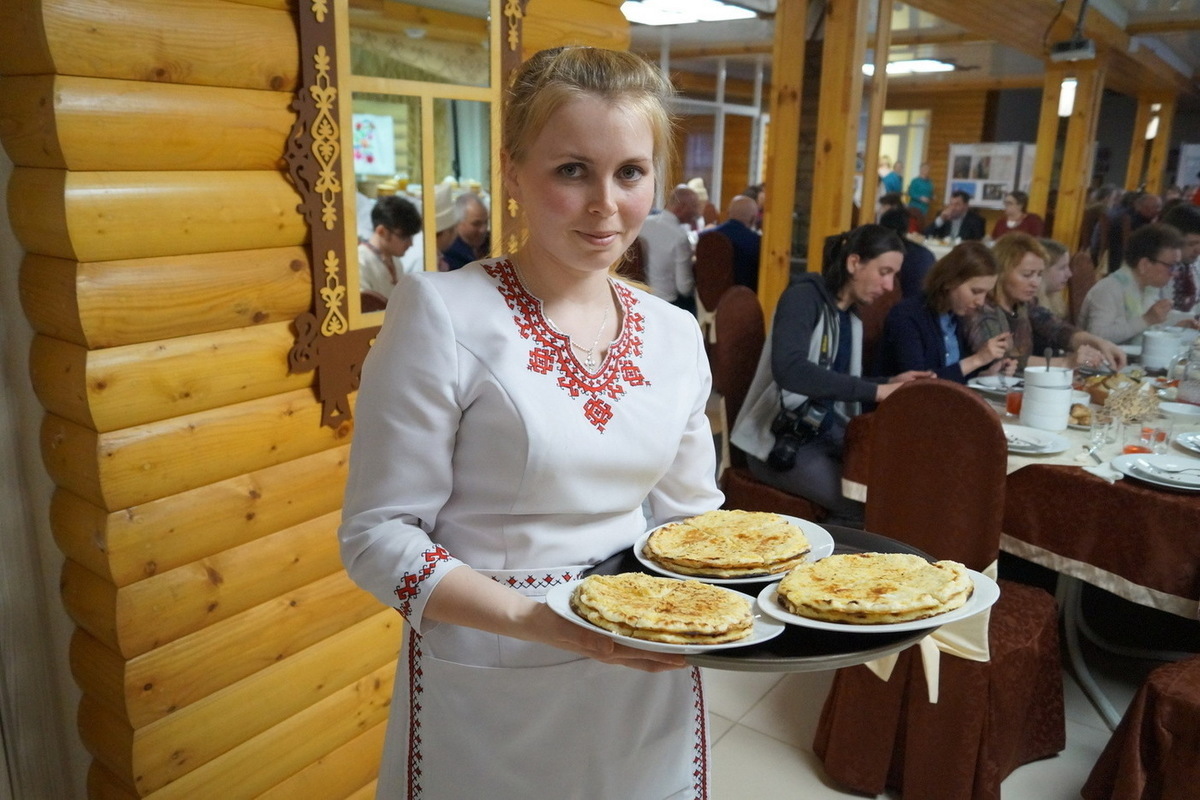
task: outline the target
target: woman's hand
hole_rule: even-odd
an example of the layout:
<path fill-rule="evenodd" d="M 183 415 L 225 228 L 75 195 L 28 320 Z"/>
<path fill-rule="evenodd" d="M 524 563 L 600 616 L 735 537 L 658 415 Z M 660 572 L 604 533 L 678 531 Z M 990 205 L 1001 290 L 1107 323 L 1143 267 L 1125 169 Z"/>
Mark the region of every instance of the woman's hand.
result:
<path fill-rule="evenodd" d="M 1012 332 L 1003 332 L 989 339 L 973 354 L 960 361 L 960 368 L 964 376 L 987 367 L 986 374 L 996 374 L 1005 368 L 1003 360 L 1012 344 Z M 1015 370 L 1016 361 L 1010 359 L 1013 363 L 1011 369 Z"/>
<path fill-rule="evenodd" d="M 901 385 L 909 381 L 924 378 L 935 378 L 936 374 L 931 371 L 925 371 L 911 370 L 891 377 L 887 383 L 877 385 L 875 401 L 881 402 Z"/>
<path fill-rule="evenodd" d="M 537 603 L 537 608 L 532 610 L 531 628 L 542 632 L 543 636 L 539 636 L 538 641 L 606 663 L 652 672 L 660 672 L 687 667 L 683 655 L 652 652 L 625 646 L 598 632 L 594 632 L 563 619 L 544 604 Z"/>

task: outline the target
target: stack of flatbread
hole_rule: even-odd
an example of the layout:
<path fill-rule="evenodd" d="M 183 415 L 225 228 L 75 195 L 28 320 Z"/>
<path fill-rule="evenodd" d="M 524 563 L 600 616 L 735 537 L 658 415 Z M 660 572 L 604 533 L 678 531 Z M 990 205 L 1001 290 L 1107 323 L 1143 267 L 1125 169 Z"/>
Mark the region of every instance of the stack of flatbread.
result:
<path fill-rule="evenodd" d="M 575 588 L 571 598 L 571 607 L 579 615 L 598 627 L 625 636 L 651 641 L 679 644 L 714 644 L 734 641 L 748 637 L 754 629 L 750 601 L 743 595 L 696 581 L 651 576 L 639 573 L 625 573 L 617 575 L 590 575 Z"/>
<path fill-rule="evenodd" d="M 708 577 L 733 578 L 784 572 L 802 562 L 810 550 L 810 544 L 803 531 L 778 514 L 732 510 L 716 510 L 661 527 L 651 533 L 643 547 L 643 555 L 671 572 Z"/>
<path fill-rule="evenodd" d="M 973 582 L 967 569 L 959 562 L 941 561 L 931 563 L 916 555 L 896 553 L 855 553 L 830 556 L 817 562 L 801 564 L 790 572 L 777 586 L 777 597 L 781 606 L 797 616 L 831 622 L 866 625 L 903 622 L 927 618 L 951 611 L 964 605 L 973 592 Z"/>

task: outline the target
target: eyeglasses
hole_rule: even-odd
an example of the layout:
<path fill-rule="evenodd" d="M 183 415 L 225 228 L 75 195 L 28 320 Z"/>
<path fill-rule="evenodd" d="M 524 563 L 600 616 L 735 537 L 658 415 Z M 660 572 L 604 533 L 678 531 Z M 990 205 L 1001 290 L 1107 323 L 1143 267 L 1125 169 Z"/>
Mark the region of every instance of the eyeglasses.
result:
<path fill-rule="evenodd" d="M 1182 262 L 1167 262 L 1157 259 L 1148 259 L 1154 263 L 1164 266 L 1173 271 L 1181 270 L 1186 265 Z"/>

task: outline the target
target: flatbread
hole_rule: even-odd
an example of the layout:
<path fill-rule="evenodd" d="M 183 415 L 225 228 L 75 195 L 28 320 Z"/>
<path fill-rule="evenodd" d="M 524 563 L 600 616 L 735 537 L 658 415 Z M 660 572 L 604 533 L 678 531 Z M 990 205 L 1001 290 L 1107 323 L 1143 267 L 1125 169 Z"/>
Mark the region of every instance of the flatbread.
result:
<path fill-rule="evenodd" d="M 895 553 L 859 553 L 835 555 L 794 568 L 780 583 L 777 589 L 778 600 L 785 609 L 797 615 L 824 621 L 864 625 L 894 623 L 927 618 L 948 612 L 964 605 L 973 591 L 973 582 L 966 567 L 955 561 L 930 562 L 916 555 Z"/>
<path fill-rule="evenodd" d="M 652 641 L 681 644 L 709 644 L 735 641 L 749 636 L 754 628 L 750 600 L 741 594 L 692 580 L 679 580 L 636 573 L 624 573 L 617 575 L 591 575 L 584 579 L 572 592 L 571 607 L 576 613 L 598 627 L 625 636 Z"/>
<path fill-rule="evenodd" d="M 784 572 L 802 562 L 811 549 L 810 543 L 802 530 L 778 514 L 735 510 L 716 510 L 661 527 L 650 534 L 643 549 L 644 556 L 671 571 L 689 575 L 720 577 L 740 577 Z"/>

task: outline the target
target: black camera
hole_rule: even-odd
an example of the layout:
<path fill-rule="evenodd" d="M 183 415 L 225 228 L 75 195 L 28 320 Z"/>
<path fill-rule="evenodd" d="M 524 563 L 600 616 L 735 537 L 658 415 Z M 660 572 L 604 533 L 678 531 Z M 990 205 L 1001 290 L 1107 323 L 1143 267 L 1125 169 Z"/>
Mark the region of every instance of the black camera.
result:
<path fill-rule="evenodd" d="M 766 463 L 772 469 L 778 471 L 788 471 L 794 467 L 799 448 L 815 439 L 818 433 L 826 412 L 807 401 L 794 409 L 783 408 L 772 422 L 770 430 L 775 437 L 775 443 L 768 455 Z"/>

